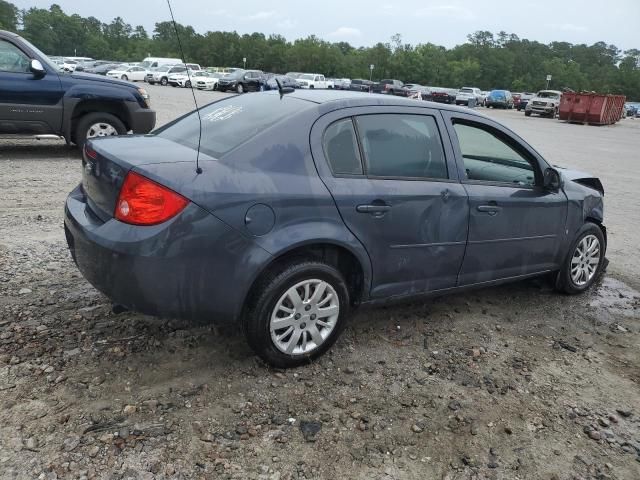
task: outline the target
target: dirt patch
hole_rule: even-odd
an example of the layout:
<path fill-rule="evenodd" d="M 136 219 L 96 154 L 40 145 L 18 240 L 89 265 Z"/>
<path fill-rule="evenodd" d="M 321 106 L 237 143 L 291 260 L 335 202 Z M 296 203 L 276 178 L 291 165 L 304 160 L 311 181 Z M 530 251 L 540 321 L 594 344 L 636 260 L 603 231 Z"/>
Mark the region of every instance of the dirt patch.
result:
<path fill-rule="evenodd" d="M 640 295 L 626 279 L 639 276 L 635 265 L 613 261 L 608 274 L 591 292 L 573 297 L 555 294 L 544 279 L 401 306 L 360 310 L 330 353 L 315 363 L 291 371 L 274 371 L 258 361 L 237 332 L 129 313 L 114 315 L 107 300 L 82 278 L 69 257 L 62 229 L 62 207 L 65 196 L 79 180 L 79 161 L 76 152 L 62 145 L 25 145 L 0 154 L 0 478 L 86 478 L 329 479 L 640 479 Z M 630 255 L 631 225 L 617 225 L 613 216 L 614 259 Z"/>

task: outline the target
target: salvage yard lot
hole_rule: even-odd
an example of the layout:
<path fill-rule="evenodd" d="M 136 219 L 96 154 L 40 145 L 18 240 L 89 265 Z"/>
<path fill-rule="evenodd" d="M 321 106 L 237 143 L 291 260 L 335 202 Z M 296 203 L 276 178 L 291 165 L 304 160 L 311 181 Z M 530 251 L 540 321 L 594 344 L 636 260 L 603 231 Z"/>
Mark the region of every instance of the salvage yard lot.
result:
<path fill-rule="evenodd" d="M 478 109 L 510 127 L 540 151 L 551 163 L 587 171 L 601 178 L 605 187 L 605 221 L 608 227 L 610 267 L 602 281 L 585 295 L 571 297 L 555 294 L 544 279 L 404 305 L 359 311 L 332 351 L 312 365 L 288 371 L 273 371 L 258 362 L 237 332 L 174 320 L 162 320 L 132 313 L 112 314 L 108 301 L 82 278 L 68 255 L 62 227 L 62 202 L 80 178 L 79 153 L 57 141 L 0 140 L 0 478 L 196 478 L 281 479 L 317 478 L 398 479 L 486 478 L 507 479 L 640 478 L 640 259 L 637 240 L 640 233 L 639 156 L 640 121 L 628 119 L 610 127 L 572 125 L 515 112 Z M 160 126 L 193 108 L 190 91 L 152 85 L 149 89 Z M 201 105 L 223 96 L 214 92 L 195 92 Z"/>

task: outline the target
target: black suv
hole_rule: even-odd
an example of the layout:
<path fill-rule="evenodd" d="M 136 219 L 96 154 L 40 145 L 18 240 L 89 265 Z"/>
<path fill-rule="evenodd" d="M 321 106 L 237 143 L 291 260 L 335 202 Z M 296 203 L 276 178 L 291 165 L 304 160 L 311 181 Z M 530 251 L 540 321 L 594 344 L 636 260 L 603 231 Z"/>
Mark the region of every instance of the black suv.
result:
<path fill-rule="evenodd" d="M 155 125 L 156 115 L 149 105 L 149 97 L 146 91 L 129 82 L 83 73 L 62 73 L 54 63 L 34 46 L 17 34 L 0 30 L 0 134 L 25 135 L 39 135 L 52 134 L 64 137 L 67 143 L 75 143 L 81 148 L 88 138 L 124 134 L 130 131 L 137 133 L 148 133 Z"/>
<path fill-rule="evenodd" d="M 266 89 L 266 78 L 263 72 L 259 70 L 245 70 L 239 69 L 220 79 L 218 83 L 218 90 L 222 92 L 230 91 L 234 91 L 240 94 L 249 91 L 262 91 Z"/>

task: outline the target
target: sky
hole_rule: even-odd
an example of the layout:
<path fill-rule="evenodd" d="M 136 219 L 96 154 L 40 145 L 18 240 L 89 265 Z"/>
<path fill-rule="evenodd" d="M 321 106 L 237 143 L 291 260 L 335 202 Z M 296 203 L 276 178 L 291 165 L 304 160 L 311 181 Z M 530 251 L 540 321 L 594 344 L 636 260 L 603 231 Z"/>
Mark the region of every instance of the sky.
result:
<path fill-rule="evenodd" d="M 640 0 L 420 0 L 413 2 L 405 0 L 381 0 L 374 2 L 355 0 L 282 0 L 278 2 L 261 0 L 243 0 L 239 2 L 218 2 L 211 0 L 171 0 L 176 22 L 193 26 L 199 34 L 211 30 L 237 31 L 241 34 L 256 32 L 280 34 L 291 40 L 313 34 L 328 41 L 346 41 L 355 46 L 369 46 L 379 42 L 388 42 L 392 34 L 401 33 L 403 43 L 415 44 L 431 42 L 449 48 L 465 42 L 467 34 L 480 30 L 515 32 L 519 37 L 546 43 L 553 41 L 592 44 L 601 40 L 622 49 L 640 48 L 637 24 L 640 19 Z M 143 25 L 151 35 L 155 22 L 170 20 L 166 0 L 110 0 L 106 2 L 86 2 L 82 0 L 9 0 L 23 10 L 32 7 L 47 8 L 53 3 L 59 4 L 66 13 L 94 16 L 104 22 L 109 22 L 117 15 L 133 26 Z"/>

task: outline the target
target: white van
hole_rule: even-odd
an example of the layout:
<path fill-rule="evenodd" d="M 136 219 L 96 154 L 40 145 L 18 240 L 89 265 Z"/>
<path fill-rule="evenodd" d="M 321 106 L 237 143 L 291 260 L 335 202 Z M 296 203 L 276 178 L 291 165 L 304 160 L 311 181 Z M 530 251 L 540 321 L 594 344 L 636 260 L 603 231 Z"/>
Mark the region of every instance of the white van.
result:
<path fill-rule="evenodd" d="M 148 57 L 141 62 L 139 66 L 144 67 L 147 71 L 151 69 L 166 65 L 172 65 L 179 64 L 183 63 L 181 59 L 177 58 Z"/>

